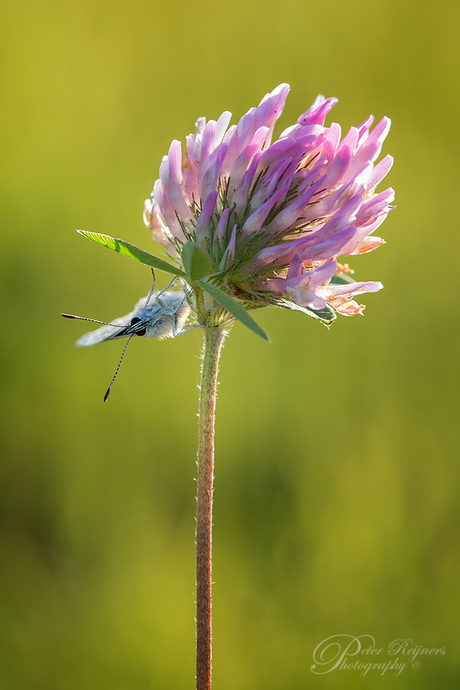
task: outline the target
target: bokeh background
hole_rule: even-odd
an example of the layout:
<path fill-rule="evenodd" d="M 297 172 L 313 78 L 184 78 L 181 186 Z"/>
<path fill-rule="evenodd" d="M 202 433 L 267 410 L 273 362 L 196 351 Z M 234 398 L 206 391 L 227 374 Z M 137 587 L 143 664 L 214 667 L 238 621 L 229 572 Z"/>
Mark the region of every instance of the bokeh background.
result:
<path fill-rule="evenodd" d="M 345 131 L 372 113 L 394 119 L 384 151 L 397 161 L 387 180 L 397 191 L 397 206 L 381 229 L 387 245 L 352 262 L 357 279 L 383 280 L 385 291 L 368 297 L 365 318 L 339 319 L 330 331 L 299 313 L 265 310 L 256 316 L 272 338 L 269 345 L 238 324 L 223 350 L 218 407 L 214 548 L 214 677 L 216 690 L 270 690 L 312 688 L 458 688 L 460 681 L 458 580 L 460 575 L 458 475 L 459 362 L 458 89 L 460 5 L 454 0 L 329 1 L 182 2 L 25 0 L 4 4 L 1 17 L 1 159 L 1 383 L 0 594 L 0 690 L 180 690 L 194 687 L 194 512 L 197 387 L 202 336 L 197 331 L 171 342 L 133 341 L 108 404 L 101 403 L 122 349 L 117 341 L 82 351 L 72 347 L 85 325 L 61 320 L 61 310 L 107 320 L 127 312 L 150 285 L 149 269 L 95 246 L 75 233 L 75 227 L 118 236 L 159 254 L 142 223 L 142 208 L 156 178 L 160 161 L 173 138 L 185 139 L 200 114 L 214 119 L 227 108 L 238 118 L 281 81 L 293 87 L 277 133 L 293 122 L 319 92 L 341 99 L 328 120 L 340 121 Z M 336 634 L 372 635 L 380 648 L 401 637 L 425 648 L 445 648 L 445 655 L 423 658 L 419 670 L 408 668 L 397 677 L 349 670 L 315 676 L 310 670 L 316 645 Z"/>

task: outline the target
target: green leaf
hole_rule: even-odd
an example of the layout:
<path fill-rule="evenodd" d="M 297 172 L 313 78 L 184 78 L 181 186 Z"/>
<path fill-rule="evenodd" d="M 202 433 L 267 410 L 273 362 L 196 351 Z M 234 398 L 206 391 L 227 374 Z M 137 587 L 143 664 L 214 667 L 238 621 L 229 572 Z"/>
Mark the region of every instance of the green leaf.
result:
<path fill-rule="evenodd" d="M 192 242 L 187 242 L 184 246 L 182 252 L 182 259 L 185 270 L 192 281 L 195 281 L 203 278 L 211 272 L 212 267 L 209 258 Z"/>
<path fill-rule="evenodd" d="M 198 280 L 197 283 L 223 307 L 252 331 L 269 342 L 268 336 L 265 332 L 252 318 L 241 304 L 236 300 L 215 286 L 203 280 Z"/>
<path fill-rule="evenodd" d="M 330 284 L 334 284 L 338 285 L 354 283 L 357 282 L 348 275 L 348 274 L 343 273 L 341 274 L 336 274 L 331 278 L 330 283 Z"/>
<path fill-rule="evenodd" d="M 77 230 L 78 233 L 102 246 L 112 250 L 122 255 L 126 256 L 151 267 L 176 275 L 187 277 L 185 273 L 171 264 L 123 240 L 115 238 L 105 235 L 81 230 Z"/>
<path fill-rule="evenodd" d="M 276 302 L 281 307 L 296 311 L 299 311 L 321 322 L 326 325 L 330 325 L 337 317 L 336 312 L 330 306 L 320 310 L 315 310 L 303 307 L 287 299 L 280 299 Z"/>
<path fill-rule="evenodd" d="M 325 309 L 317 310 L 310 309 L 308 308 L 304 308 L 304 312 L 308 315 L 323 322 L 324 323 L 329 324 L 336 320 L 337 316 L 335 311 L 328 307 L 323 308 Z"/>

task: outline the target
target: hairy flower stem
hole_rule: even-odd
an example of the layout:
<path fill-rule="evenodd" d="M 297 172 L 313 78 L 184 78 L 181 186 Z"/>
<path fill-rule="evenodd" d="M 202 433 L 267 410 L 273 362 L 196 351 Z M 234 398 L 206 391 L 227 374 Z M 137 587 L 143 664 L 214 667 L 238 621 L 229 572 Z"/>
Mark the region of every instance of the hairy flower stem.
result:
<path fill-rule="evenodd" d="M 214 436 L 217 381 L 219 359 L 226 332 L 222 327 L 204 328 L 205 336 L 203 349 L 199 407 L 198 445 L 197 462 L 197 502 L 196 525 L 196 684 L 196 690 L 211 690 L 212 650 L 212 510 L 214 467 Z"/>

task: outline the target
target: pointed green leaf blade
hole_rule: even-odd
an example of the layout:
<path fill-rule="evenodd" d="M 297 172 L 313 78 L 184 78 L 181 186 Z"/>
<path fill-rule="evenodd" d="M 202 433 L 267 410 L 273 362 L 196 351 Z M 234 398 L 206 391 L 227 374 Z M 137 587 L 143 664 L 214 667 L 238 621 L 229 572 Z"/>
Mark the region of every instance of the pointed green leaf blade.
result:
<path fill-rule="evenodd" d="M 182 252 L 182 260 L 186 271 L 191 280 L 194 281 L 201 279 L 208 275 L 212 270 L 210 259 L 192 242 L 187 242 L 184 246 Z"/>
<path fill-rule="evenodd" d="M 331 277 L 330 284 L 334 285 L 351 284 L 355 283 L 356 281 L 347 274 L 343 273 L 339 274 L 335 274 L 332 278 Z"/>
<path fill-rule="evenodd" d="M 295 304 L 296 303 L 286 299 L 280 299 L 276 302 L 281 307 L 296 311 L 299 311 L 317 320 L 321 321 L 324 325 L 328 326 L 336 320 L 337 315 L 333 309 L 328 306 L 320 310 L 315 310 Z"/>
<path fill-rule="evenodd" d="M 102 246 L 112 250 L 122 255 L 126 256 L 151 267 L 176 275 L 187 277 L 185 273 L 171 264 L 123 240 L 115 238 L 102 234 L 90 232 L 82 230 L 77 230 L 78 233 Z"/>
<path fill-rule="evenodd" d="M 252 331 L 269 342 L 269 337 L 265 332 L 252 318 L 241 304 L 236 300 L 215 286 L 203 280 L 198 280 L 197 283 L 223 307 Z"/>

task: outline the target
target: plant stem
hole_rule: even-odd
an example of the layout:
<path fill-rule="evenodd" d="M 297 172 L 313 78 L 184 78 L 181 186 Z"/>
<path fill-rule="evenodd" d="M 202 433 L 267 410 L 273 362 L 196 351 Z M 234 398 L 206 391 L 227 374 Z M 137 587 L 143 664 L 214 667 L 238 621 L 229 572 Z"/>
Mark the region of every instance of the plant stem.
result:
<path fill-rule="evenodd" d="M 217 381 L 219 359 L 226 332 L 222 327 L 206 328 L 203 348 L 199 409 L 197 468 L 196 556 L 196 690 L 211 690 L 212 648 L 212 510 L 214 467 L 214 436 Z"/>

